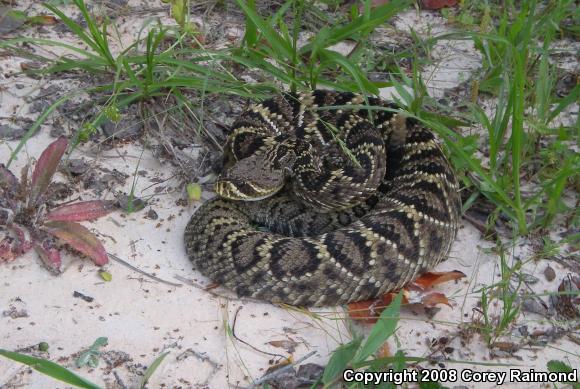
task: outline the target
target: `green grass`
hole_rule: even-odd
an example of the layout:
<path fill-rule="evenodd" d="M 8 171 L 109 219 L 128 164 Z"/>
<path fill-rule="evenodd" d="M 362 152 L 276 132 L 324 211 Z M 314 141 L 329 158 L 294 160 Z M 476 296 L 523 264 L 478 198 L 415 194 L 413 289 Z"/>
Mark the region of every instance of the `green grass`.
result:
<path fill-rule="evenodd" d="M 487 140 L 478 147 L 488 152 L 489 167 L 484 168 L 479 159 L 464 155 L 448 143 L 459 165 L 468 166 L 471 174 L 465 174 L 464 183 L 468 188 L 484 196 L 512 221 L 519 234 L 524 235 L 535 229 L 548 227 L 557 214 L 572 211 L 561 202 L 564 188 L 577 180 L 580 167 L 580 158 L 569 148 L 560 148 L 558 157 L 558 168 L 548 159 L 537 160 L 535 154 L 541 142 L 546 140 L 553 147 L 553 138 L 563 135 L 569 142 L 578 144 L 578 133 L 554 123 L 554 119 L 569 106 L 578 100 L 580 88 L 577 84 L 566 97 L 561 98 L 555 97 L 556 71 L 548 60 L 551 53 L 550 47 L 555 37 L 561 32 L 558 27 L 563 19 L 572 15 L 573 9 L 571 0 L 552 1 L 546 8 L 535 1 L 522 2 L 519 9 L 510 1 L 505 7 L 495 8 L 494 13 L 497 19 L 486 22 L 486 33 L 470 32 L 447 35 L 444 38 L 471 39 L 483 57 L 483 68 L 477 81 L 478 93 L 497 98 L 496 110 L 490 116 L 475 104 L 471 104 L 472 121 L 481 125 L 486 132 Z M 530 176 L 537 185 L 532 195 L 525 196 L 522 192 L 522 179 Z M 529 174 L 532 162 L 540 164 L 539 172 L 534 175 Z"/>
<path fill-rule="evenodd" d="M 520 276 L 521 262 L 517 262 L 511 267 L 508 265 L 505 250 L 498 242 L 500 262 L 500 280 L 493 284 L 482 288 L 480 301 L 483 318 L 483 322 L 479 330 L 483 335 L 489 347 L 507 332 L 518 317 L 520 312 L 519 291 L 523 283 Z M 500 313 L 492 312 L 492 307 L 496 307 L 495 301 L 501 302 L 499 312 Z M 514 286 L 513 279 L 514 275 L 518 280 Z"/>
<path fill-rule="evenodd" d="M 51 377 L 57 380 L 80 388 L 91 389 L 102 389 L 99 386 L 77 375 L 71 371 L 53 362 L 43 359 L 30 356 L 23 354 L 0 349 L 0 355 L 12 360 L 26 365 L 41 373 Z"/>
<path fill-rule="evenodd" d="M 393 72 L 389 81 L 371 82 L 365 73 L 383 65 L 367 39 L 374 29 L 408 6 L 409 2 L 402 0 L 392 1 L 371 11 L 369 1 L 362 1 L 361 11 L 354 6 L 350 14 L 326 20 L 308 43 L 298 46 L 298 37 L 305 27 L 301 22 L 311 7 L 306 0 L 287 0 L 269 17 L 260 16 L 253 1 L 235 0 L 246 17 L 246 32 L 239 47 L 211 50 L 200 44 L 195 48 L 184 43 L 196 40 L 195 34 L 185 27 L 187 16 L 174 10 L 178 29 L 158 25 L 118 54 L 112 54 L 107 17 L 99 24 L 89 12 L 83 0 L 72 0 L 88 25 L 85 29 L 54 5 L 46 5 L 88 48 L 39 39 L 19 38 L 0 43 L 0 47 L 16 49 L 22 43 L 44 46 L 59 46 L 71 53 L 55 59 L 45 58 L 47 73 L 75 71 L 109 75 L 110 82 L 66 95 L 56 101 L 39 117 L 13 152 L 8 163 L 12 162 L 22 147 L 59 105 L 83 92 L 100 98 L 96 103 L 102 110 L 81 126 L 71 143 L 73 148 L 94 133 L 111 111 L 122 112 L 128 105 L 160 97 L 173 96 L 180 111 L 193 103 L 185 96 L 197 91 L 202 97 L 224 93 L 260 98 L 280 89 L 280 82 L 292 90 L 305 90 L 322 86 L 377 95 L 381 86 L 395 86 L 409 112 L 437 131 L 445 139 L 452 160 L 471 196 L 465 210 L 483 196 L 512 222 L 517 234 L 524 235 L 533 230 L 548 227 L 559 214 L 570 214 L 571 208 L 562 201 L 566 186 L 577 185 L 580 158 L 563 144 L 578 141 L 578 131 L 552 124 L 558 115 L 579 99 L 580 88 L 577 84 L 566 97 L 555 97 L 557 72 L 550 62 L 551 43 L 564 32 L 558 26 L 574 13 L 572 0 L 554 0 L 547 7 L 532 1 L 519 3 L 507 2 L 504 7 L 492 7 L 487 3 L 464 2 L 458 12 L 470 16 L 470 23 L 459 23 L 469 30 L 426 39 L 411 34 L 415 44 L 392 58 L 387 70 Z M 482 56 L 483 67 L 472 92 L 474 98 L 488 96 L 497 98 L 496 109 L 490 116 L 473 101 L 468 114 L 462 114 L 463 122 L 479 123 L 486 132 L 486 139 L 464 138 L 449 128 L 450 123 L 445 116 L 432 114 L 438 108 L 428 96 L 419 72 L 420 56 L 441 39 L 471 40 Z M 267 81 L 249 85 L 236 78 L 232 65 L 261 73 Z M 328 49 L 333 45 L 348 40 L 356 43 L 352 52 L 346 55 Z M 398 65 L 401 55 L 412 58 L 412 73 L 408 77 Z M 538 183 L 531 195 L 522 192 L 522 179 Z M 475 146 L 488 152 L 488 164 L 474 155 Z M 538 158 L 536 152 L 544 141 L 549 145 Z M 171 6 L 186 9 L 186 2 L 174 1 Z M 402 86 L 412 87 L 416 94 L 410 95 Z M 541 166 L 530 174 L 530 166 Z"/>
<path fill-rule="evenodd" d="M 60 365 L 48 360 L 31 356 L 24 354 L 0 349 L 0 355 L 6 358 L 26 365 L 41 373 L 57 380 L 80 388 L 91 389 L 102 389 L 104 388 L 95 384 L 78 375 L 72 371 Z M 164 352 L 158 356 L 146 370 L 144 373 L 138 388 L 145 388 L 148 381 L 159 367 L 169 352 Z M 105 339 L 105 343 L 107 338 L 99 338 L 92 347 L 99 347 L 102 345 L 97 343 L 100 339 Z"/>

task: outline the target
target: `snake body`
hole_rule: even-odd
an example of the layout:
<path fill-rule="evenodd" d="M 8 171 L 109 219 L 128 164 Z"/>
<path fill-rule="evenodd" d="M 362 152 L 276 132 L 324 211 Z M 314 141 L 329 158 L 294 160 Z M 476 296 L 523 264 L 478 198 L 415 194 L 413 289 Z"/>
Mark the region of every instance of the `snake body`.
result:
<path fill-rule="evenodd" d="M 229 198 L 217 197 L 203 204 L 192 217 L 185 230 L 185 244 L 188 257 L 203 275 L 238 294 L 272 302 L 304 306 L 332 306 L 373 298 L 402 287 L 422 273 L 431 269 L 447 256 L 457 231 L 460 203 L 456 178 L 433 133 L 413 119 L 397 114 L 395 105 L 376 98 L 366 98 L 356 94 L 317 90 L 300 94 L 285 94 L 251 106 L 234 123 L 226 147 L 224 179 L 216 184 L 217 192 Z M 378 108 L 369 119 L 368 110 L 360 107 L 366 103 Z M 244 201 L 248 193 L 259 201 Z M 261 186 L 276 189 L 267 193 Z"/>

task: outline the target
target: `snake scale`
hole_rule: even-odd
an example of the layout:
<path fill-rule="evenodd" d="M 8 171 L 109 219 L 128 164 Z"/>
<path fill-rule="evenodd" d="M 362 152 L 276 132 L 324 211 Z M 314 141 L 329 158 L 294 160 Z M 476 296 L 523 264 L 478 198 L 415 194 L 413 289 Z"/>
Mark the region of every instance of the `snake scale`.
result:
<path fill-rule="evenodd" d="M 447 256 L 457 231 L 460 203 L 457 180 L 433 133 L 414 119 L 398 113 L 396 105 L 373 97 L 365 98 L 358 94 L 317 90 L 298 94 L 287 93 L 250 106 L 233 124 L 225 149 L 223 170 L 215 186 L 218 197 L 204 203 L 191 218 L 185 230 L 186 252 L 196 268 L 206 277 L 238 294 L 272 302 L 303 306 L 332 306 L 373 298 L 399 288 L 436 265 Z M 375 108 L 370 117 L 365 103 Z"/>

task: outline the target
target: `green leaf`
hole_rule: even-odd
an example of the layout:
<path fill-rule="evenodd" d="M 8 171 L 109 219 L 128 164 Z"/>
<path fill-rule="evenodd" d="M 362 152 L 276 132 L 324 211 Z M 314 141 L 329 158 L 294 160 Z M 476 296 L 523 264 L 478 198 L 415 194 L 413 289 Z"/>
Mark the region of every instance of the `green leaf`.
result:
<path fill-rule="evenodd" d="M 323 374 L 322 381 L 326 385 L 332 382 L 335 378 L 335 377 L 343 372 L 355 355 L 359 348 L 361 343 L 362 338 L 356 338 L 350 342 L 342 345 L 335 349 L 327 365 Z"/>
<path fill-rule="evenodd" d="M 82 27 L 72 19 L 65 15 L 61 10 L 49 3 L 45 3 L 44 6 L 60 18 L 66 26 L 86 44 L 92 48 L 95 52 L 99 53 L 99 49 L 98 45 L 94 42 L 92 38 L 87 35 Z"/>
<path fill-rule="evenodd" d="M 331 27 L 324 42 L 318 41 L 316 44 L 319 49 L 326 48 L 344 40 L 353 38 L 354 36 L 366 35 L 403 9 L 407 8 L 409 4 L 409 0 L 394 0 L 386 4 L 373 9 L 368 18 L 363 15 L 359 15 L 351 22 L 345 25 L 340 25 Z M 300 54 L 302 55 L 311 51 L 313 48 L 312 44 L 307 44 L 300 49 Z"/>
<path fill-rule="evenodd" d="M 402 292 L 399 292 L 398 294 L 388 307 L 382 312 L 377 322 L 373 327 L 365 343 L 355 358 L 355 363 L 359 363 L 364 361 L 371 355 L 376 352 L 391 335 L 395 332 L 399 318 L 399 314 L 402 297 Z"/>
<path fill-rule="evenodd" d="M 573 369 L 565 363 L 561 361 L 557 360 L 551 360 L 547 363 L 547 367 L 550 372 L 552 372 L 561 373 L 559 372 L 568 373 L 573 372 Z"/>
<path fill-rule="evenodd" d="M 177 23 L 182 27 L 184 26 L 185 22 L 185 17 L 187 9 L 186 8 L 186 1 L 184 0 L 172 0 L 172 5 L 171 7 L 173 16 Z"/>
<path fill-rule="evenodd" d="M 249 47 L 254 47 L 257 42 L 257 31 L 256 24 L 252 22 L 251 18 L 246 18 L 246 23 L 245 27 L 246 27 L 244 38 L 245 43 Z M 248 0 L 248 7 L 254 11 L 256 10 L 255 5 L 255 0 Z"/>
<path fill-rule="evenodd" d="M 337 64 L 345 70 L 352 76 L 356 83 L 360 92 L 370 93 L 374 95 L 379 95 L 379 90 L 374 84 L 370 82 L 357 65 L 345 56 L 335 51 L 325 49 L 320 51 L 320 56 L 324 61 L 323 67 L 333 64 Z"/>
<path fill-rule="evenodd" d="M 186 187 L 188 198 L 191 201 L 199 201 L 201 198 L 202 192 L 202 188 L 200 184 L 198 183 L 188 183 Z"/>
<path fill-rule="evenodd" d="M 82 388 L 91 389 L 103 389 L 87 380 L 77 375 L 71 371 L 51 361 L 22 354 L 1 349 L 0 350 L 0 355 L 15 361 L 26 365 L 34 369 L 39 372 L 62 382 Z"/>
<path fill-rule="evenodd" d="M 99 275 L 103 280 L 108 282 L 112 281 L 112 275 L 111 273 L 107 271 L 101 270 L 100 272 L 99 270 Z"/>
<path fill-rule="evenodd" d="M 141 389 L 143 389 L 147 383 L 147 382 L 151 377 L 169 353 L 170 352 L 164 352 L 156 358 L 150 366 L 145 371 L 139 387 Z"/>
<path fill-rule="evenodd" d="M 561 361 L 557 360 L 551 360 L 547 363 L 547 367 L 550 372 L 561 373 L 573 373 L 574 369 L 565 363 Z M 569 382 L 572 386 L 575 389 L 580 389 L 580 384 L 577 382 Z"/>
<path fill-rule="evenodd" d="M 98 337 L 94 342 L 89 349 L 80 354 L 76 361 L 76 364 L 79 368 L 87 365 L 91 367 L 97 367 L 98 363 L 98 358 L 100 354 L 99 349 L 107 345 L 108 341 L 108 337 Z"/>

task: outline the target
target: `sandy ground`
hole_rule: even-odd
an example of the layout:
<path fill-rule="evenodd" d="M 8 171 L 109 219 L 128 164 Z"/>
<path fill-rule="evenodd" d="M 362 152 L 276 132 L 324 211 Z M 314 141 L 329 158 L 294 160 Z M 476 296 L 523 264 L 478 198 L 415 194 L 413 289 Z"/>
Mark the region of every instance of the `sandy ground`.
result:
<path fill-rule="evenodd" d="M 219 288 L 209 292 L 185 283 L 178 276 L 203 285 L 209 283 L 193 269 L 185 254 L 182 240 L 185 225 L 199 203 L 184 207 L 178 200 L 184 198 L 182 183 L 175 179 L 171 167 L 158 161 L 151 152 L 137 143 L 129 143 L 95 154 L 89 145 L 82 145 L 72 154 L 101 169 L 117 170 L 128 175 L 124 184 L 116 183 L 102 193 L 100 199 L 113 199 L 115 192 L 130 192 L 137 163 L 140 174 L 136 183 L 136 196 L 153 196 L 145 210 L 129 214 L 115 212 L 97 221 L 84 224 L 101 238 L 107 250 L 145 271 L 180 286 L 171 286 L 151 280 L 112 261 L 106 268 L 114 278 L 106 283 L 90 261 L 66 255 L 63 275 L 55 277 L 43 270 L 33 252 L 10 263 L 0 265 L 0 348 L 29 352 L 55 361 L 108 388 L 136 387 L 145 368 L 163 351 L 170 351 L 169 355 L 150 381 L 150 388 L 203 388 L 246 387 L 264 374 L 270 365 L 290 356 L 296 360 L 314 350 L 315 354 L 304 362 L 325 365 L 333 349 L 352 338 L 354 331 L 367 331 L 369 327 L 362 325 L 351 327 L 342 308 L 319 309 L 308 312 L 240 299 Z M 459 270 L 468 275 L 464 280 L 445 284 L 436 288 L 452 298 L 452 307 L 443 306 L 431 317 L 420 307 L 404 307 L 397 336 L 389 341 L 390 350 L 402 350 L 409 356 L 441 357 L 441 364 L 428 367 L 436 369 L 472 369 L 478 371 L 506 371 L 510 368 L 545 371 L 548 360 L 557 359 L 580 367 L 579 346 L 565 336 L 549 340 L 542 346 L 525 346 L 513 353 L 497 348 L 490 350 L 479 334 L 469 330 L 471 324 L 481 319 L 478 306 L 482 288 L 501 279 L 498 256 L 488 249 L 494 245 L 481 239 L 480 232 L 464 220 L 449 259 L 438 267 L 436 271 Z M 440 55 L 438 65 L 423 70 L 431 95 L 440 97 L 467 79 L 482 63 L 470 44 L 441 41 L 432 55 Z M 18 74 L 22 58 L 0 57 L 0 117 L 18 116 L 34 119 L 39 113 L 30 113 L 32 99 L 48 82 Z M 66 386 L 11 361 L 0 359 L 0 388 L 62 388 Z M 555 321 L 533 313 L 523 312 L 504 341 L 519 344 L 530 334 L 552 328 Z M 553 292 L 570 271 L 557 263 L 549 263 L 558 275 L 550 282 L 542 275 L 548 263 L 541 261 L 526 262 L 523 271 L 536 279 L 532 289 L 537 293 Z M 50 120 L 26 145 L 11 168 L 15 172 L 35 158 L 52 141 Z M 433 13 L 412 11 L 396 18 L 395 26 L 403 31 L 413 26 L 435 26 L 431 33 L 443 29 L 446 21 Z M 108 342 L 96 368 L 75 368 L 75 358 L 99 337 L 108 337 Z M 527 240 L 514 244 L 509 263 L 531 257 L 534 251 Z M 139 30 L 137 20 L 126 17 L 119 21 L 122 33 L 130 36 Z M 496 387 L 492 382 L 480 384 L 460 380 L 442 383 L 450 387 Z M 18 141 L 1 141 L 0 160 L 5 162 Z M 80 184 L 73 184 L 74 198 L 93 199 L 94 194 L 83 189 Z M 450 363 L 448 360 L 506 364 L 502 367 Z M 27 27 L 22 35 L 50 36 L 51 32 Z M 45 353 L 33 351 L 39 342 L 47 342 L 51 348 Z M 72 296 L 76 291 L 92 298 L 90 302 Z M 499 314 L 501 303 L 491 306 L 493 316 Z M 167 12 L 153 14 L 170 23 Z M 508 387 L 531 387 L 527 384 L 508 383 Z M 151 209 L 159 216 L 155 221 L 148 216 Z M 235 321 L 235 338 L 229 333 Z M 211 198 L 211 192 L 204 192 L 203 199 Z M 73 42 L 72 35 L 64 38 Z"/>

